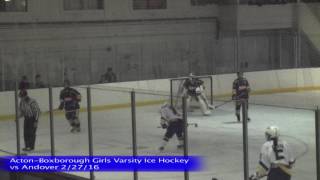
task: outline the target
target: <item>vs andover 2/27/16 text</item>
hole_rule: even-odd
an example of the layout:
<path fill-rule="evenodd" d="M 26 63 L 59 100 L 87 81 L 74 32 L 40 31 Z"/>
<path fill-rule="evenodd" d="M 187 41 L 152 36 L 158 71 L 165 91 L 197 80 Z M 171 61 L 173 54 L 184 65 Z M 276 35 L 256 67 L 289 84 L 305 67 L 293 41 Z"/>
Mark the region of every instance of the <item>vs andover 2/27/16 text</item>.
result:
<path fill-rule="evenodd" d="M 22 165 L 22 167 L 16 166 L 10 166 L 10 170 L 15 171 L 47 171 L 45 172 L 52 171 L 90 171 L 94 170 L 96 171 L 100 170 L 100 166 L 98 165 L 54 165 L 42 165 L 39 164 L 35 165 Z"/>

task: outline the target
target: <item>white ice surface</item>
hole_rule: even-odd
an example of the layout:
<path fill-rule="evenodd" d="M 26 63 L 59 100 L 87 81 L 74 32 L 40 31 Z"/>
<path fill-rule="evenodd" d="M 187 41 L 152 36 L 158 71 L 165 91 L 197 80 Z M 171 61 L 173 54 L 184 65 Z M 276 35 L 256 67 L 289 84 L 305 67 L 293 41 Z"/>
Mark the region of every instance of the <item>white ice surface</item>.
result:
<path fill-rule="evenodd" d="M 188 121 L 198 123 L 198 128 L 192 127 L 188 128 L 189 146 L 189 154 L 203 156 L 206 162 L 204 171 L 199 172 L 190 172 L 190 180 L 211 180 L 212 176 L 222 180 L 243 180 L 242 124 L 236 122 L 234 114 L 234 105 L 229 103 L 213 111 L 212 116 L 203 116 L 197 111 L 188 114 Z M 250 172 L 253 173 L 257 164 L 260 148 L 264 140 L 264 129 L 269 125 L 276 125 L 280 127 L 282 138 L 288 141 L 292 147 L 296 156 L 306 152 L 306 154 L 297 160 L 296 164 L 293 170 L 292 180 L 315 180 L 316 172 L 314 111 L 255 105 L 250 105 L 249 114 L 251 121 L 248 126 L 249 134 L 249 162 Z M 93 141 L 94 155 L 132 155 L 131 144 L 131 112 L 129 108 L 107 111 L 93 112 Z M 176 150 L 177 141 L 175 137 L 171 140 L 163 152 L 159 153 L 157 149 L 160 144 L 165 131 L 159 128 L 159 105 L 153 106 L 137 107 L 137 129 L 138 155 L 182 155 L 183 151 Z M 57 155 L 88 155 L 88 142 L 87 113 L 81 113 L 80 117 L 82 125 L 82 131 L 78 134 L 71 134 L 68 123 L 63 116 L 55 116 L 55 147 Z M 30 155 L 50 155 L 50 141 L 49 122 L 48 117 L 45 116 L 40 119 L 37 135 L 36 150 Z M 15 125 L 14 121 L 2 121 L 0 128 L 0 149 L 12 152 L 16 152 L 15 130 Z M 183 172 L 176 173 L 142 172 L 138 172 L 139 179 L 146 180 L 182 180 L 184 176 Z M 132 172 L 95 172 L 96 180 L 121 180 L 132 179 Z M 89 173 L 72 173 L 85 177 L 89 177 Z M 23 133 L 21 128 L 21 145 L 23 148 Z M 21 120 L 21 127 L 24 126 Z"/>

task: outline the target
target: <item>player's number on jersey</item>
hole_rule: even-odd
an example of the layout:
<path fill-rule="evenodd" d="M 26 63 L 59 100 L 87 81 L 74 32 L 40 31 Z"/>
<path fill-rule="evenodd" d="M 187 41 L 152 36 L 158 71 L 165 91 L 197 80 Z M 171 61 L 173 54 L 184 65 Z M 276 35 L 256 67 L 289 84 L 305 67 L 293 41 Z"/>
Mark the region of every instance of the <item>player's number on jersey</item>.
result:
<path fill-rule="evenodd" d="M 276 158 L 276 160 L 279 160 L 284 159 L 283 147 L 278 145 L 274 150 Z"/>

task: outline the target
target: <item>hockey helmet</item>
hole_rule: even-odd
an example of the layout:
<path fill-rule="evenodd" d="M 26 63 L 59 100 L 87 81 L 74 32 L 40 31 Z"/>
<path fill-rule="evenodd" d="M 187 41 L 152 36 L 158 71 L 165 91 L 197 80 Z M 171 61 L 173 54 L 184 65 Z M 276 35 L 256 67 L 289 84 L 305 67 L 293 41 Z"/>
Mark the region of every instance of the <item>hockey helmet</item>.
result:
<path fill-rule="evenodd" d="M 237 74 L 238 77 L 243 77 L 243 72 L 242 71 L 238 71 Z"/>
<path fill-rule="evenodd" d="M 267 140 L 273 139 L 277 139 L 280 135 L 279 128 L 276 126 L 268 126 L 265 131 L 265 135 Z"/>

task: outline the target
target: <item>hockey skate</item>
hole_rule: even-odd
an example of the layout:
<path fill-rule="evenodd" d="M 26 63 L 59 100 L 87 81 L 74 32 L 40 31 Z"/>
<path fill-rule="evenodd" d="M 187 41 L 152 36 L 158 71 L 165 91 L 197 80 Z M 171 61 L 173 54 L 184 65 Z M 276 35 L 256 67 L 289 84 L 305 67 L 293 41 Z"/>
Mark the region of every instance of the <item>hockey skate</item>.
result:
<path fill-rule="evenodd" d="M 200 108 L 204 116 L 210 116 L 211 115 L 211 111 L 206 107 L 208 107 L 206 103 L 201 99 L 199 99 Z"/>
<path fill-rule="evenodd" d="M 73 128 L 69 131 L 72 133 L 76 133 L 76 127 L 71 127 Z"/>
<path fill-rule="evenodd" d="M 159 146 L 159 151 L 163 151 L 164 149 L 164 147 L 162 145 L 160 148 Z"/>
<path fill-rule="evenodd" d="M 26 147 L 21 150 L 28 152 L 33 150 L 33 149 L 29 147 Z"/>
<path fill-rule="evenodd" d="M 214 110 L 215 108 L 215 107 L 209 104 L 207 104 L 208 109 Z"/>
<path fill-rule="evenodd" d="M 240 115 L 238 114 L 236 114 L 237 120 L 237 122 L 241 122 L 240 119 Z"/>
<path fill-rule="evenodd" d="M 211 111 L 209 110 L 206 111 L 202 114 L 205 116 L 210 116 L 211 115 Z"/>
<path fill-rule="evenodd" d="M 81 131 L 80 127 L 71 127 L 73 128 L 69 131 L 72 133 L 77 133 Z"/>
<path fill-rule="evenodd" d="M 183 149 L 184 145 L 177 145 L 177 149 Z"/>

